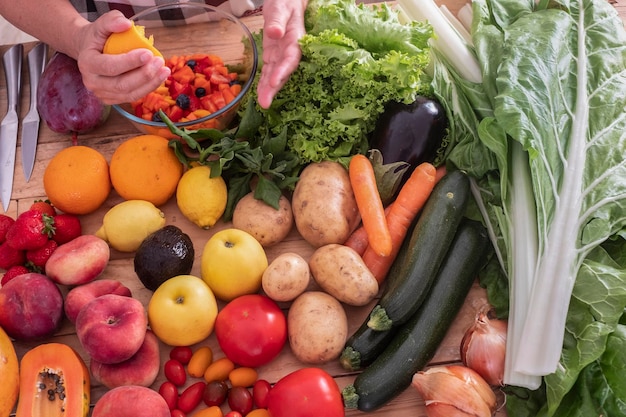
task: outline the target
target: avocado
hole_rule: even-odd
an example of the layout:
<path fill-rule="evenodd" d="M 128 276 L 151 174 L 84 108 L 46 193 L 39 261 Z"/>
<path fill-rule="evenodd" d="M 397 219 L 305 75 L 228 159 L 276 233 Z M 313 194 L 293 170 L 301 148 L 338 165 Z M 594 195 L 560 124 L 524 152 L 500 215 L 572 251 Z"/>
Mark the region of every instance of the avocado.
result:
<path fill-rule="evenodd" d="M 137 275 L 145 287 L 152 291 L 156 290 L 164 281 L 175 276 L 189 274 L 192 268 L 195 252 L 191 238 L 179 228 L 172 225 L 167 225 L 153 233 L 144 239 L 135 253 L 134 262 L 134 268 Z"/>

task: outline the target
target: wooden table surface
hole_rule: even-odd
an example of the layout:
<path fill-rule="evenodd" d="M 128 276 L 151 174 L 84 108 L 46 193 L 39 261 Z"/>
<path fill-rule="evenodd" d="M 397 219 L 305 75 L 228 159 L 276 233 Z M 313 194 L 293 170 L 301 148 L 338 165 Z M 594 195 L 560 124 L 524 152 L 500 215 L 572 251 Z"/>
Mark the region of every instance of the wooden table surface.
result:
<path fill-rule="evenodd" d="M 42 122 L 38 146 L 36 162 L 31 180 L 27 183 L 22 172 L 20 142 L 17 150 L 13 194 L 7 214 L 13 217 L 26 210 L 34 200 L 46 198 L 42 182 L 44 170 L 51 158 L 60 150 L 71 145 L 70 135 L 54 133 Z M 460 363 L 459 348 L 462 335 L 472 322 L 477 311 L 487 304 L 485 292 L 475 284 L 458 316 L 432 361 L 430 365 Z M 128 138 L 138 134 L 134 127 L 113 110 L 110 117 L 103 126 L 91 132 L 79 136 L 79 143 L 97 149 L 109 159 L 118 145 Z M 205 243 L 213 233 L 231 225 L 221 222 L 209 231 L 201 229 L 185 219 L 178 210 L 174 198 L 160 208 L 166 215 L 167 223 L 178 226 L 193 239 L 196 255 L 192 274 L 200 277 L 200 256 Z M 112 251 L 110 263 L 101 277 L 118 279 L 131 289 L 133 296 L 147 305 L 152 293 L 143 287 L 133 271 L 133 255 Z M 425 416 L 423 401 L 412 388 L 408 389 L 381 409 L 367 414 L 373 416 Z M 307 365 L 299 362 L 292 354 L 287 344 L 277 359 L 259 369 L 260 377 L 272 382 L 294 370 Z M 285 251 L 295 251 L 307 258 L 314 249 L 300 237 L 295 229 L 284 242 L 266 250 L 269 261 Z M 113 192 L 105 203 L 97 212 L 81 217 L 84 234 L 94 233 L 100 225 L 105 211 L 123 200 Z M 88 363 L 89 359 L 77 340 L 73 326 L 67 319 L 60 330 L 49 341 L 66 343 L 76 349 Z M 336 360 L 321 366 L 334 377 L 341 388 L 351 383 L 356 374 L 346 372 Z M 345 306 L 349 320 L 349 333 L 354 332 L 371 309 L 371 305 L 359 308 Z M 29 92 L 27 68 L 24 60 L 21 117 L 27 113 Z M 0 115 L 4 115 L 7 107 L 5 78 L 3 74 L 0 78 Z M 92 404 L 105 392 L 106 388 L 92 380 Z M 445 3 L 453 13 L 465 4 L 465 0 L 445 0 L 438 3 Z M 209 345 L 214 351 L 216 358 L 222 354 L 213 335 L 199 345 Z M 245 18 L 247 24 L 253 32 L 262 26 L 262 17 Z M 35 343 L 15 343 L 20 358 Z M 161 343 L 162 364 L 168 356 L 169 347 Z M 622 17 L 626 17 L 626 5 L 614 4 Z M 355 410 L 346 410 L 346 416 L 357 416 L 366 414 Z M 164 380 L 162 370 L 153 386 L 157 388 Z M 0 54 L 4 53 L 9 46 L 0 47 Z M 497 416 L 506 416 L 505 411 L 499 410 Z M 26 53 L 34 44 L 25 44 Z"/>

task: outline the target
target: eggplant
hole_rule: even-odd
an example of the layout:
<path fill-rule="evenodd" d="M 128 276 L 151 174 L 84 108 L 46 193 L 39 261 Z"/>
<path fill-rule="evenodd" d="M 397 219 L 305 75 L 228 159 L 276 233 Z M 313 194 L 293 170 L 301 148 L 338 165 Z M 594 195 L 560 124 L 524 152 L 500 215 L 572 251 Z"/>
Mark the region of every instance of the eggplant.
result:
<path fill-rule="evenodd" d="M 383 113 L 378 119 L 376 127 L 370 139 L 370 149 L 377 149 L 382 153 L 383 164 L 399 162 L 406 162 L 411 165 L 404 175 L 404 182 L 421 162 L 435 162 L 438 152 L 443 144 L 443 140 L 447 132 L 448 122 L 445 110 L 437 100 L 418 95 L 416 100 L 409 104 L 393 102 L 387 104 Z"/>

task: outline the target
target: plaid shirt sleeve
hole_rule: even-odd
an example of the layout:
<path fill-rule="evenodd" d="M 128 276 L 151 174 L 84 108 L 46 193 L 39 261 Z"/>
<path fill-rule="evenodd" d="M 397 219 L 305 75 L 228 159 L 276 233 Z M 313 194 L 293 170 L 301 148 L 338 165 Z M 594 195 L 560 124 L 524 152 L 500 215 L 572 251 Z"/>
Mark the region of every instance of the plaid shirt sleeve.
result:
<path fill-rule="evenodd" d="M 111 10 L 120 10 L 126 17 L 130 17 L 150 7 L 157 5 L 176 2 L 175 0 L 113 0 L 109 1 L 97 0 L 70 0 L 73 5 L 79 13 L 89 21 L 94 21 L 101 15 Z M 187 0 L 191 2 L 205 3 L 217 7 L 221 10 L 239 16 L 256 14 L 261 13 L 263 0 Z M 169 16 L 162 16 L 162 20 L 180 20 L 186 18 L 183 16 L 167 15 Z"/>

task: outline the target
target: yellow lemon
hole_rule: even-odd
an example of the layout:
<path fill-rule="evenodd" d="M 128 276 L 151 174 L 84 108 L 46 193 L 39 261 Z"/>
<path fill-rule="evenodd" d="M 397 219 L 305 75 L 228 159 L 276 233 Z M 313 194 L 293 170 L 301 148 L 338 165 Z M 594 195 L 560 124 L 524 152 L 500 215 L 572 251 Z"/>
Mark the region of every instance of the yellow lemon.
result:
<path fill-rule="evenodd" d="M 195 224 L 203 228 L 208 229 L 214 225 L 221 217 L 225 210 L 227 202 L 227 187 L 225 182 L 221 176 L 210 178 L 211 171 L 210 167 L 201 165 L 192 167 L 184 173 L 178 184 L 176 193 L 177 205 L 182 214 L 189 220 Z"/>
<path fill-rule="evenodd" d="M 229 301 L 241 295 L 257 293 L 260 289 L 262 282 L 262 276 L 268 266 L 267 256 L 261 244 L 250 234 L 242 230 L 233 228 L 227 228 L 216 233 L 206 242 L 201 259 L 201 276 L 211 289 L 216 297 L 224 301 Z"/>
<path fill-rule="evenodd" d="M 156 207 L 153 203 L 142 200 L 127 200 L 112 207 L 105 215 L 103 219 L 103 223 L 96 233 L 97 236 L 108 242 L 111 247 L 122 252 L 133 252 L 137 250 L 144 239 L 152 233 L 165 226 L 166 221 L 164 213 Z"/>
<path fill-rule="evenodd" d="M 126 53 L 134 49 L 145 48 L 151 50 L 154 55 L 162 57 L 163 56 L 159 50 L 154 45 L 154 41 L 153 36 L 147 37 L 145 35 L 145 28 L 132 22 L 132 26 L 127 30 L 123 32 L 113 33 L 108 37 L 103 48 L 103 52 L 106 54 L 119 54 Z"/>

